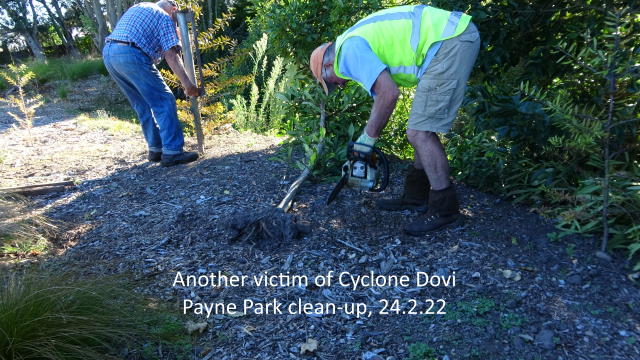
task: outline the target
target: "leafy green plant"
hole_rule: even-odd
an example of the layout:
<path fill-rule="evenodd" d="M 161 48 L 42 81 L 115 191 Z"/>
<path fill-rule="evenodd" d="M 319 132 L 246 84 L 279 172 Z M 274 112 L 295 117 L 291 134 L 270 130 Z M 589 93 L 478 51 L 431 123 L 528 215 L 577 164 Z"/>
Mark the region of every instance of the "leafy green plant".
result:
<path fill-rule="evenodd" d="M 542 214 L 558 218 L 558 239 L 570 233 L 602 233 L 602 249 L 626 248 L 630 254 L 637 253 L 637 225 L 640 221 L 639 165 L 637 160 L 640 152 L 637 106 L 640 97 L 637 47 L 640 41 L 634 34 L 640 29 L 640 19 L 631 14 L 635 11 L 623 2 L 613 1 L 605 7 L 601 1 L 594 1 L 573 14 L 560 6 L 551 20 L 544 12 L 536 22 L 546 19 L 552 28 L 560 18 L 566 23 L 557 31 L 564 34 L 530 49 L 528 54 L 520 54 L 520 62 L 483 69 L 470 88 L 471 101 L 466 106 L 467 119 L 457 125 L 455 134 L 449 136 L 446 146 L 454 174 L 462 181 L 527 203 Z M 514 5 L 504 16 L 518 7 L 547 7 L 546 2 L 527 3 Z M 552 71 L 537 74 L 533 68 L 544 61 Z M 501 2 L 494 2 L 488 6 L 490 12 L 505 5 Z M 495 46 L 482 56 L 503 51 Z M 507 22 L 523 20 L 512 14 Z M 591 18 L 589 22 L 577 22 L 586 17 Z M 501 39 L 504 46 L 509 47 L 507 39 Z M 489 37 L 494 36 L 489 28 Z"/>
<path fill-rule="evenodd" d="M 632 31 L 640 22 L 630 7 L 623 7 L 616 9 L 602 9 L 606 14 L 606 26 L 602 34 L 583 33 L 584 42 L 561 43 L 557 50 L 564 55 L 563 61 L 583 71 L 583 76 L 601 87 L 593 87 L 594 96 L 588 101 L 583 100 L 579 103 L 562 92 L 550 96 L 551 92 L 531 90 L 531 96 L 542 102 L 558 121 L 558 125 L 567 134 L 554 137 L 549 140 L 553 147 L 586 154 L 584 161 L 579 165 L 583 171 L 579 176 L 579 183 L 575 191 L 573 208 L 562 212 L 559 227 L 566 232 L 594 233 L 599 230 L 602 234 L 601 251 L 606 251 L 611 238 L 613 247 L 626 247 L 632 255 L 637 245 L 637 235 L 627 230 L 640 222 L 640 184 L 637 180 L 640 169 L 637 159 L 640 149 L 638 142 L 640 131 L 637 109 L 639 94 L 640 75 L 637 71 L 637 55 L 634 50 L 637 40 Z"/>
<path fill-rule="evenodd" d="M 496 306 L 495 302 L 492 299 L 480 297 L 467 302 L 465 301 L 458 302 L 452 310 L 448 310 L 446 314 L 442 317 L 446 320 L 465 321 L 477 327 L 483 327 L 487 326 L 489 322 L 487 318 L 488 314 L 495 310 Z"/>
<path fill-rule="evenodd" d="M 437 360 L 437 352 L 432 348 L 426 344 L 422 342 L 412 343 L 408 348 L 409 352 L 409 360 Z"/>
<path fill-rule="evenodd" d="M 525 322 L 523 317 L 517 314 L 508 312 L 510 313 L 505 313 L 501 314 L 500 319 L 500 324 L 503 329 L 511 329 L 511 328 L 520 326 Z"/>

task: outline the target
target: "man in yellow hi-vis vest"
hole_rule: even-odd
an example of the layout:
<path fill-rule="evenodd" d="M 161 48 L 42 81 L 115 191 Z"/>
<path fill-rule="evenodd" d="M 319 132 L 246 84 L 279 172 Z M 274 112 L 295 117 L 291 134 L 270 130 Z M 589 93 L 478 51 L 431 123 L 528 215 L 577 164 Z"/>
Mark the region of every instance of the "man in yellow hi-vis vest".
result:
<path fill-rule="evenodd" d="M 445 133 L 449 131 L 463 98 L 469 76 L 480 47 L 480 38 L 476 27 L 471 21 L 471 16 L 457 12 L 451 12 L 425 5 L 394 7 L 376 12 L 362 19 L 338 37 L 335 42 L 325 43 L 314 50 L 310 59 L 311 70 L 327 95 L 337 86 L 343 85 L 350 80 L 358 82 L 374 99 L 371 114 L 363 133 L 356 142 L 353 150 L 365 152 L 371 148 L 357 144 L 373 146 L 393 111 L 399 95 L 398 87 L 417 87 L 407 126 L 407 136 L 414 149 L 414 165 L 406 176 L 403 193 L 400 198 L 379 200 L 377 204 L 379 208 L 387 210 L 402 210 L 411 209 L 426 212 L 425 216 L 405 226 L 405 231 L 412 235 L 419 236 L 453 222 L 459 214 L 459 207 L 455 190 L 449 179 L 449 163 L 437 133 Z"/>

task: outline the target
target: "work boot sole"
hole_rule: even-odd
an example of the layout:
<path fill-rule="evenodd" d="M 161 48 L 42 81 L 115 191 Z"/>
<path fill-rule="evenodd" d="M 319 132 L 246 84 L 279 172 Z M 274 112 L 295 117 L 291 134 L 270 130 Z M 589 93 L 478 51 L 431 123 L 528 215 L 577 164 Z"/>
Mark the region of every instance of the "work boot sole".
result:
<path fill-rule="evenodd" d="M 406 210 L 415 211 L 422 213 L 426 213 L 428 209 L 428 204 L 410 204 L 398 202 L 396 203 L 391 202 L 387 202 L 384 200 L 380 200 L 376 201 L 376 205 L 379 209 L 389 211 L 402 211 Z"/>
<path fill-rule="evenodd" d="M 198 159 L 198 154 L 193 152 L 186 152 L 181 154 L 173 155 L 162 155 L 161 166 L 166 167 L 174 166 L 180 164 L 184 164 L 192 162 Z"/>
<path fill-rule="evenodd" d="M 455 222 L 459 219 L 460 215 L 452 215 L 450 216 L 433 218 L 426 221 L 419 219 L 411 223 L 404 227 L 404 231 L 409 235 L 418 237 L 423 236 L 429 233 L 434 231 L 439 230 Z"/>

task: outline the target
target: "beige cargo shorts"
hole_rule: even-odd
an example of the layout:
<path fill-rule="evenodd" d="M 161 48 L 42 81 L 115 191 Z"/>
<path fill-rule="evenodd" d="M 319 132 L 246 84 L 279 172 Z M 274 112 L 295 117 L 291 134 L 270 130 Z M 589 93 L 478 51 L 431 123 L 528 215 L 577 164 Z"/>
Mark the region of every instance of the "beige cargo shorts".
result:
<path fill-rule="evenodd" d="M 444 41 L 424 74 L 418 83 L 409 118 L 408 129 L 445 133 L 449 132 L 463 99 L 468 79 L 478 54 L 480 43 L 480 37 L 476 27 L 473 23 L 469 23 L 466 30 L 458 36 Z"/>

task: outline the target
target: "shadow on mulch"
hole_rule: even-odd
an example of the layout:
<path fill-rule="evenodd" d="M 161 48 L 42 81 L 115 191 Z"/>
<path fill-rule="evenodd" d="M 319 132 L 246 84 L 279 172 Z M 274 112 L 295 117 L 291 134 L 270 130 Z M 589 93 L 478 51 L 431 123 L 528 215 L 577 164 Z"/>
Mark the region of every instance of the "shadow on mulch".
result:
<path fill-rule="evenodd" d="M 215 359 L 297 359 L 308 339 L 318 340 L 319 346 L 312 354 L 321 359 L 398 359 L 418 356 L 416 349 L 452 359 L 640 359 L 640 295 L 636 286 L 625 276 L 628 270 L 620 256 L 611 264 L 595 258 L 595 239 L 573 236 L 561 242 L 551 242 L 547 234 L 555 231 L 551 222 L 510 203 L 458 184 L 463 219 L 443 230 L 418 239 L 402 234 L 402 225 L 420 215 L 412 212 L 391 213 L 378 211 L 373 204 L 378 197 L 401 193 L 401 164 L 395 163 L 391 189 L 385 194 L 363 194 L 346 189 L 332 206 L 324 206 L 333 184 L 307 183 L 298 196 L 290 215 L 311 224 L 311 232 L 265 252 L 246 242 L 230 243 L 227 222 L 237 215 L 258 213 L 274 208 L 299 173 L 276 159 L 277 149 L 262 150 L 205 158 L 193 164 L 168 168 L 147 162 L 80 185 L 69 202 L 50 209 L 48 216 L 79 226 L 92 227 L 79 236 L 78 243 L 55 261 L 91 273 L 125 273 L 141 284 L 140 292 L 163 300 L 181 310 L 186 298 L 195 303 L 234 303 L 241 307 L 246 299 L 265 304 L 275 299 L 285 305 L 300 301 L 312 304 L 336 304 L 344 306 L 334 314 L 246 314 L 189 315 L 209 325 L 199 341 Z M 173 286 L 177 272 L 196 276 L 214 274 L 257 276 L 264 274 L 301 275 L 311 280 L 333 270 L 335 284 L 323 287 L 313 281 L 293 286 L 243 286 L 211 287 Z M 413 281 L 419 272 L 440 280 L 455 278 L 456 286 L 399 286 L 350 288 L 339 283 L 338 274 L 365 275 L 372 273 L 379 275 L 408 275 Z M 345 304 L 365 304 L 371 316 L 358 317 L 347 312 Z M 435 314 L 444 301 L 443 314 Z M 345 283 L 353 282 L 345 275 Z"/>

